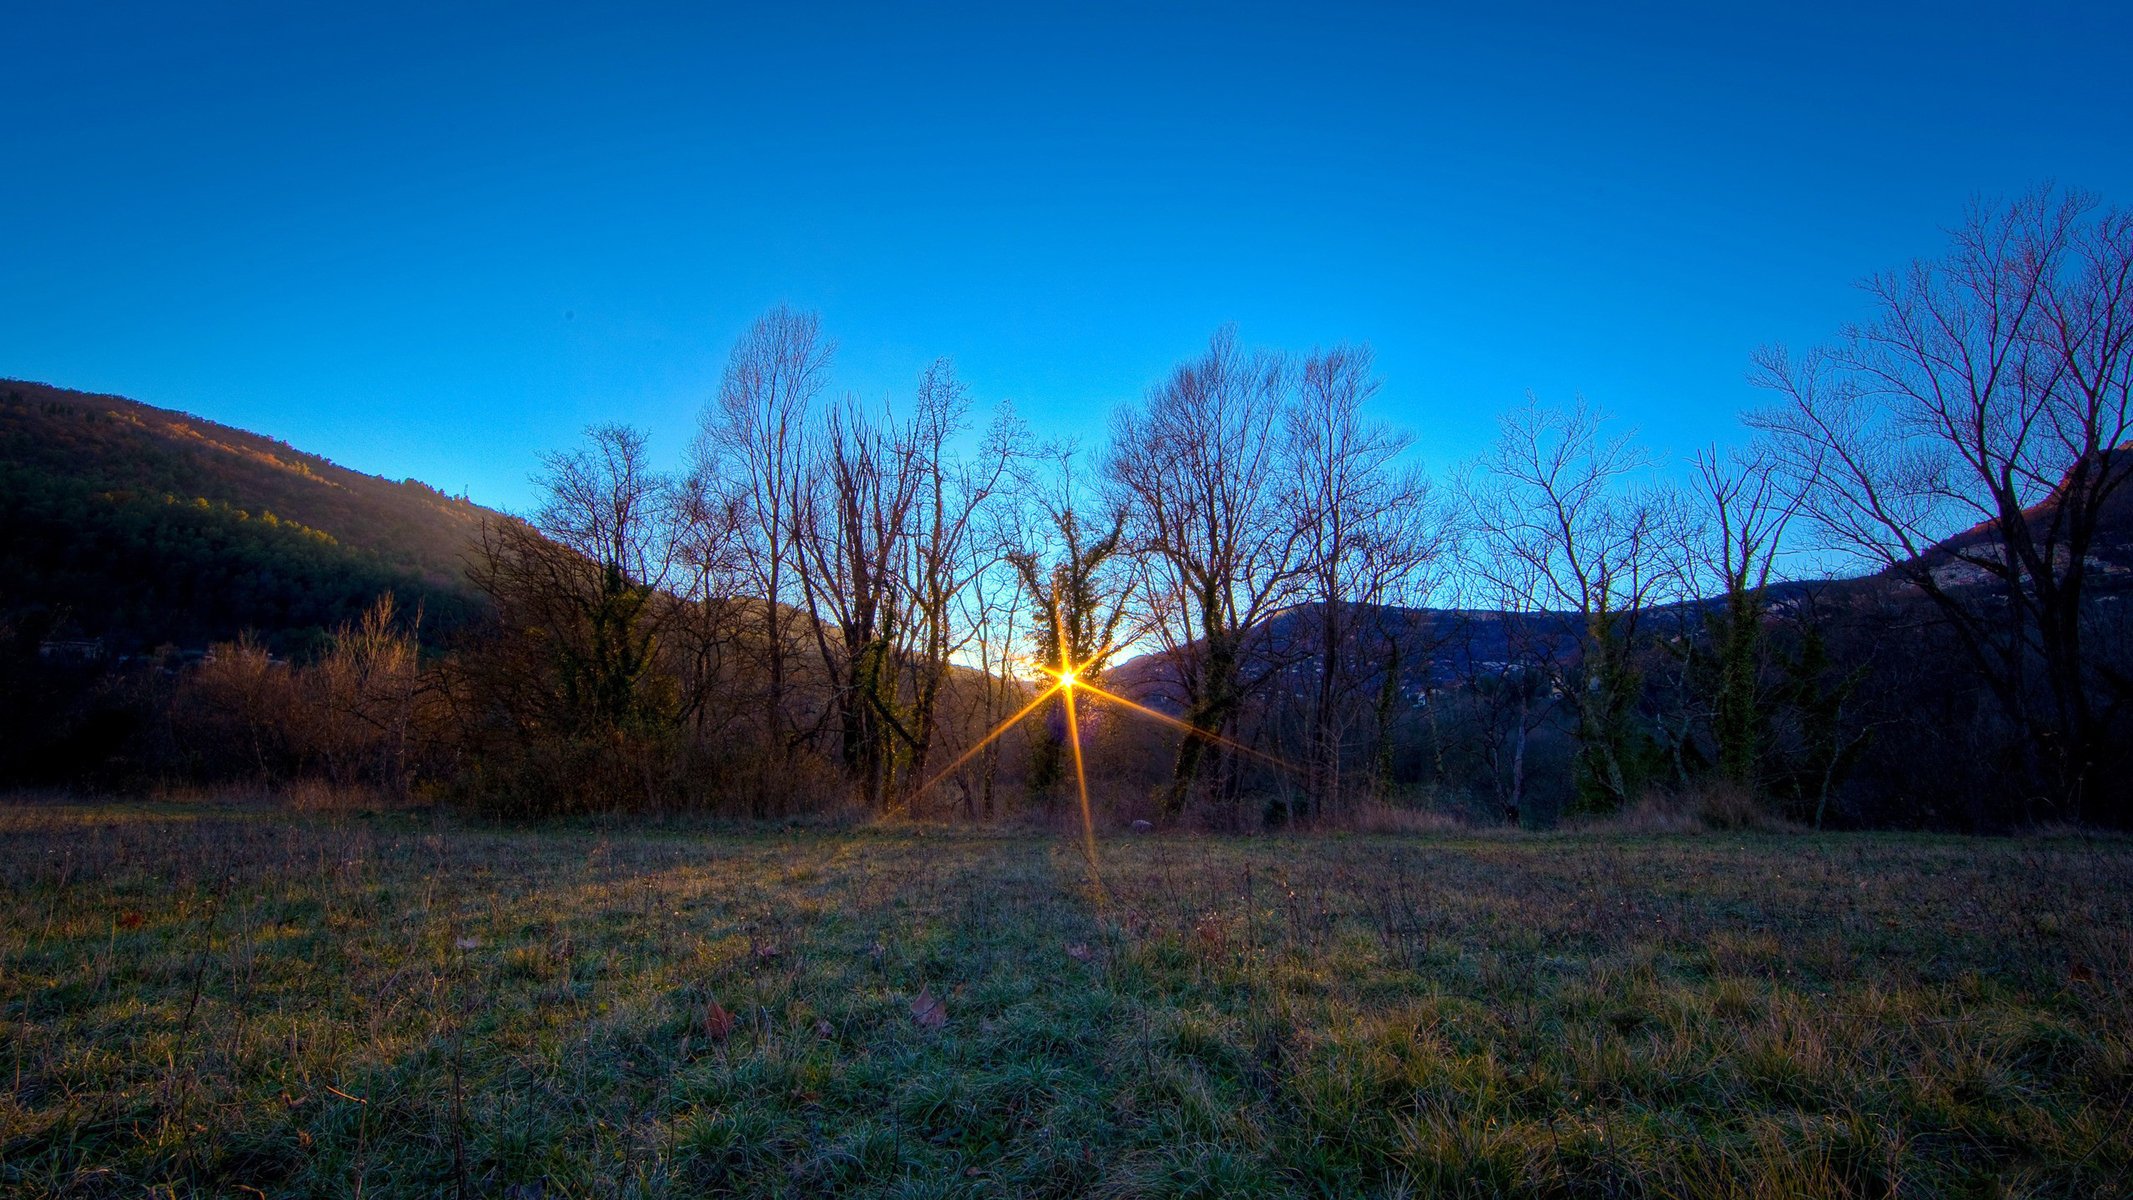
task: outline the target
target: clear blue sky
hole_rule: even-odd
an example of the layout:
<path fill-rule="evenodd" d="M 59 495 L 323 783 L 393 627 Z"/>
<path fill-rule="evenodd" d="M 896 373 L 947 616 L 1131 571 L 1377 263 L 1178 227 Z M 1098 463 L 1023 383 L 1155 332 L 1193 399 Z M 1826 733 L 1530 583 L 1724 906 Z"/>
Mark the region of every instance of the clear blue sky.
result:
<path fill-rule="evenodd" d="M 1102 435 L 1104 415 L 1232 320 L 1249 343 L 1290 348 L 1365 339 L 1379 351 L 1385 415 L 1416 430 L 1431 464 L 1447 467 L 1485 442 L 1493 414 L 1532 390 L 1553 401 L 1584 393 L 1676 451 L 1732 435 L 1755 345 L 1818 340 L 1860 312 L 1856 278 L 1934 250 L 1967 199 L 2054 179 L 2133 203 L 2133 4 L 1237 5 L 1095 8 L 750 5 L 727 14 L 590 5 L 208 4 L 16 4 L 0 28 L 0 374 L 122 394 L 278 436 L 354 467 L 522 507 L 535 457 L 603 419 L 642 424 L 675 459 L 737 333 L 774 302 L 816 309 L 841 343 L 837 387 L 905 395 L 925 361 L 950 354 L 983 401 L 1012 398 L 1044 433 Z"/>

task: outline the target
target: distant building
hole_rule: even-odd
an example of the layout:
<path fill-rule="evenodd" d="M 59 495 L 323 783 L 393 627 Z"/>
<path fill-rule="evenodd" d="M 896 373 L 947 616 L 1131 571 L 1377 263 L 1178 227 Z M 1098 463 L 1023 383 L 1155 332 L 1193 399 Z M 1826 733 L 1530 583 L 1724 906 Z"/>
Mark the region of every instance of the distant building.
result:
<path fill-rule="evenodd" d="M 37 656 L 43 662 L 66 665 L 85 665 L 101 662 L 106 656 L 106 647 L 101 639 L 53 639 L 40 642 Z"/>

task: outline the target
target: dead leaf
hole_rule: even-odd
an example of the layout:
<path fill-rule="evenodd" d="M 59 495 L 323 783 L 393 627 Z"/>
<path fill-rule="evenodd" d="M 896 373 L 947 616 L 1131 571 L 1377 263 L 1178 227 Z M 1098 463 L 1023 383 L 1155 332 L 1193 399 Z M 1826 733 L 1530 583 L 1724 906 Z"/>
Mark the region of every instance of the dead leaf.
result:
<path fill-rule="evenodd" d="M 930 993 L 930 989 L 922 989 L 921 993 L 911 1004 L 911 1013 L 914 1020 L 923 1028 L 939 1030 L 946 1025 L 948 1018 L 944 1004 Z"/>
<path fill-rule="evenodd" d="M 2084 962 L 2076 960 L 2071 963 L 2068 971 L 2069 981 L 2073 983 L 2092 985 L 2096 983 L 2097 977 L 2094 971 Z"/>
<path fill-rule="evenodd" d="M 144 924 L 145 918 L 143 914 L 134 910 L 128 910 L 119 916 L 117 923 L 120 928 L 128 930 L 138 929 Z"/>
<path fill-rule="evenodd" d="M 1076 942 L 1067 947 L 1066 952 L 1069 958 L 1079 962 L 1088 962 L 1093 958 L 1093 952 L 1086 942 Z"/>
<path fill-rule="evenodd" d="M 706 1034 L 715 1041 L 725 1041 L 730 1034 L 735 1024 L 735 1017 L 715 999 L 709 1002 L 705 1011 L 703 1024 Z"/>

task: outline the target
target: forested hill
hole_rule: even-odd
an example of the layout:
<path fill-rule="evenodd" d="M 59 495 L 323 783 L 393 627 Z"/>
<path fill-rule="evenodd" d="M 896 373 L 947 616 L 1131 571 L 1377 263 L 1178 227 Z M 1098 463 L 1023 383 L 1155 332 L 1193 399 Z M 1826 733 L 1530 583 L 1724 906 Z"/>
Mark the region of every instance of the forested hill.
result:
<path fill-rule="evenodd" d="M 351 471 L 273 439 L 118 397 L 86 394 L 34 383 L 0 380 L 0 619 L 15 639 L 101 638 L 113 654 L 167 644 L 193 648 L 252 629 L 280 650 L 301 652 L 390 589 L 406 606 L 423 606 L 425 640 L 437 640 L 471 617 L 478 603 L 465 579 L 463 558 L 487 510 L 412 480 L 396 482 Z"/>

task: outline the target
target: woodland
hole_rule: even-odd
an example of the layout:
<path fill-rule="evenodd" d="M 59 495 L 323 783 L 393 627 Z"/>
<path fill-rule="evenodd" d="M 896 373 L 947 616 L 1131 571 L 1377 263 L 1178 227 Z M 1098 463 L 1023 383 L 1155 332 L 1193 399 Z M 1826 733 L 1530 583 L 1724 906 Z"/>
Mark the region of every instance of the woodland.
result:
<path fill-rule="evenodd" d="M 439 804 L 505 816 L 687 810 L 762 819 L 835 812 L 928 820 L 1381 827 L 1422 820 L 1537 826 L 1633 814 L 1712 826 L 2011 828 L 2133 825 L 2133 650 L 2123 601 L 2133 567 L 2128 420 L 2133 414 L 2133 216 L 2081 194 L 2043 189 L 1966 213 L 1939 257 L 1868 278 L 1869 319 L 1804 352 L 1770 347 L 1749 364 L 1765 394 L 1735 445 L 1665 452 L 1583 401 L 1516 407 L 1479 460 L 1425 471 L 1412 432 L 1377 415 L 1378 378 L 1366 345 L 1266 350 L 1224 328 L 1080 443 L 1034 439 L 1008 405 L 984 409 L 942 358 L 899 400 L 836 393 L 834 340 L 813 313 L 773 308 L 736 342 L 680 470 L 658 470 L 647 433 L 617 422 L 543 458 L 531 511 L 498 515 L 426 487 L 359 476 L 275 442 L 139 405 L 28 384 L 0 385 L 0 538 L 8 783 L 108 790 L 316 786 L 382 805 Z"/>

